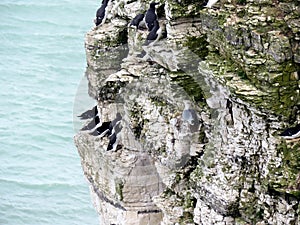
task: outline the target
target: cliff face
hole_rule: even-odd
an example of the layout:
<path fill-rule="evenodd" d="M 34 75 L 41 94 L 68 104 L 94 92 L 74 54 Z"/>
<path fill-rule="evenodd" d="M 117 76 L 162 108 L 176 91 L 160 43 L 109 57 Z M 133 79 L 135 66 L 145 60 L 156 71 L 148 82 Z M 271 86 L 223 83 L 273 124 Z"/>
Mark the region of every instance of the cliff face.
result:
<path fill-rule="evenodd" d="M 298 141 L 288 143 L 277 136 L 284 128 L 300 122 L 300 102 L 299 91 L 300 51 L 298 47 L 300 36 L 300 12 L 299 1 L 220 1 L 211 9 L 203 8 L 197 0 L 161 1 L 157 10 L 161 27 L 166 31 L 168 37 L 148 46 L 143 46 L 147 33 L 127 26 L 131 19 L 148 8 L 149 1 L 122 1 L 115 0 L 108 5 L 109 13 L 106 23 L 88 32 L 85 39 L 88 68 L 86 74 L 89 84 L 89 95 L 96 99 L 101 122 L 115 121 L 121 115 L 117 151 L 106 151 L 110 140 L 106 137 L 94 136 L 86 132 L 79 132 L 75 137 L 75 142 L 82 160 L 82 167 L 90 185 L 94 203 L 103 224 L 133 225 L 178 224 L 300 224 L 299 185 L 300 150 Z"/>

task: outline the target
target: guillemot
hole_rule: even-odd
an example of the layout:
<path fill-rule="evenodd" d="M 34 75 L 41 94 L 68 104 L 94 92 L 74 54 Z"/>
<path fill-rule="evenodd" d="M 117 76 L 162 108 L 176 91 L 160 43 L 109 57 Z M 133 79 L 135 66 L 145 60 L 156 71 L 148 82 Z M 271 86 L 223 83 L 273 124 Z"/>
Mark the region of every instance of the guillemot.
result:
<path fill-rule="evenodd" d="M 100 123 L 90 132 L 92 132 L 91 134 L 95 136 L 99 135 L 100 138 L 103 137 L 107 136 L 108 137 L 112 135 L 112 134 L 116 132 L 115 130 L 118 125 L 121 121 L 122 118 L 120 113 L 118 113 L 117 112 L 116 117 L 113 121 L 107 121 L 100 124 Z M 96 129 L 97 133 L 94 132 Z"/>
<path fill-rule="evenodd" d="M 106 9 L 109 0 L 103 0 L 102 3 L 101 7 L 97 10 L 96 15 L 95 23 L 96 25 L 97 26 L 104 23 L 105 22 L 106 14 L 107 14 Z"/>
<path fill-rule="evenodd" d="M 85 131 L 90 130 L 94 131 L 97 126 L 100 122 L 100 119 L 98 115 L 96 116 L 85 126 L 81 129 L 81 131 Z"/>
<path fill-rule="evenodd" d="M 281 137 L 285 139 L 291 140 L 292 139 L 300 138 L 300 124 L 298 124 L 294 127 L 288 128 L 280 134 Z"/>
<path fill-rule="evenodd" d="M 80 115 L 77 117 L 80 117 L 81 120 L 85 120 L 88 119 L 93 118 L 98 115 L 98 110 L 97 105 L 95 106 L 91 109 L 84 112 Z"/>
<path fill-rule="evenodd" d="M 156 40 L 158 36 L 161 31 L 160 30 L 159 32 L 160 28 L 159 24 L 157 20 L 156 19 L 153 23 L 153 27 L 152 29 L 149 33 L 147 37 L 147 40 Z"/>
<path fill-rule="evenodd" d="M 120 119 L 114 124 L 116 125 L 112 125 L 112 128 L 111 133 L 108 137 L 109 141 L 107 148 L 107 151 L 113 150 L 114 151 L 118 149 L 118 144 L 120 140 L 122 127 L 121 125 L 121 121 Z M 118 117 L 117 118 L 118 120 Z"/>
<path fill-rule="evenodd" d="M 157 19 L 157 16 L 155 8 L 155 6 L 159 4 L 160 3 L 153 2 L 149 4 L 151 5 L 150 6 L 146 13 L 145 17 L 144 18 L 145 23 L 149 31 L 151 31 L 153 29 L 154 25 L 154 21 L 158 20 Z"/>
<path fill-rule="evenodd" d="M 144 21 L 143 18 L 144 20 L 144 14 L 139 14 L 133 18 L 129 26 L 136 27 L 138 29 Z"/>

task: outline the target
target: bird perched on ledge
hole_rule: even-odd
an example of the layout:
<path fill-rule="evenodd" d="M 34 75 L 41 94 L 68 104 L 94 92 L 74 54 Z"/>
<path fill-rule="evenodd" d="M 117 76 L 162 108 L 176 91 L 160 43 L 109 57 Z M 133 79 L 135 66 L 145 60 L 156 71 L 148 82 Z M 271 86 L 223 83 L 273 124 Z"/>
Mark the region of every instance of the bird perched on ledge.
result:
<path fill-rule="evenodd" d="M 150 6 L 146 13 L 145 17 L 144 18 L 144 19 L 146 26 L 150 32 L 153 29 L 154 25 L 154 20 L 155 22 L 157 20 L 157 16 L 155 8 L 155 6 L 159 4 L 160 3 L 153 2 L 149 4 L 151 5 Z"/>
<path fill-rule="evenodd" d="M 96 25 L 97 26 L 104 23 L 105 22 L 106 14 L 107 14 L 106 9 L 109 0 L 103 0 L 102 3 L 101 7 L 97 10 L 96 15 L 96 19 L 94 21 Z"/>
<path fill-rule="evenodd" d="M 95 106 L 91 109 L 86 111 L 77 117 L 80 117 L 81 121 L 82 120 L 93 118 L 97 116 L 98 114 L 98 110 L 97 105 Z"/>
<path fill-rule="evenodd" d="M 153 27 L 151 31 L 149 33 L 147 37 L 147 44 L 149 44 L 149 42 L 158 40 L 161 36 L 161 29 L 159 25 L 159 23 L 156 19 L 153 23 Z"/>
<path fill-rule="evenodd" d="M 292 139 L 300 138 L 300 124 L 298 124 L 294 127 L 288 128 L 279 135 L 285 139 L 291 140 Z"/>
<path fill-rule="evenodd" d="M 100 122 L 100 119 L 98 115 L 96 115 L 88 124 L 81 129 L 81 131 L 87 131 L 94 130 Z"/>
<path fill-rule="evenodd" d="M 107 151 L 113 150 L 114 151 L 118 150 L 118 149 L 121 133 L 120 133 L 122 129 L 121 123 L 119 122 L 113 129 L 113 130 L 112 134 L 108 137 L 109 141 L 107 148 Z"/>
<path fill-rule="evenodd" d="M 143 18 L 144 20 L 144 14 L 138 14 L 138 15 L 134 17 L 129 26 L 136 27 L 137 29 L 142 25 L 140 24 L 144 23 Z"/>

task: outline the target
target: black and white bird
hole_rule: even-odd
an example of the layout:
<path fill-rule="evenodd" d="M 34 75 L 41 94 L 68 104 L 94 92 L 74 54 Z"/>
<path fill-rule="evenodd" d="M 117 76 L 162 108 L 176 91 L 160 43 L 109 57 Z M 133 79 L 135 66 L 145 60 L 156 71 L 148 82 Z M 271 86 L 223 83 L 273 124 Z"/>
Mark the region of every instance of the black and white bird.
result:
<path fill-rule="evenodd" d="M 115 132 L 114 130 L 116 126 L 120 123 L 122 118 L 120 113 L 117 113 L 116 117 L 117 118 L 112 121 L 107 121 L 102 123 L 101 124 L 99 119 L 98 118 L 96 122 L 91 121 L 86 127 L 82 128 L 82 130 L 89 130 L 89 133 L 94 136 L 105 137 L 105 136 L 108 137 L 114 133 Z M 94 124 L 96 124 L 96 126 L 93 127 Z M 97 121 L 97 124 L 96 123 Z M 89 125 L 90 124 L 92 125 Z M 88 129 L 89 128 L 91 129 Z"/>
<path fill-rule="evenodd" d="M 154 21 L 158 20 L 157 19 L 157 16 L 155 6 L 159 4 L 160 3 L 153 2 L 149 4 L 151 5 L 150 6 L 146 13 L 146 14 L 144 18 L 145 24 L 149 31 L 151 31 L 153 29 L 154 25 Z"/>
<path fill-rule="evenodd" d="M 120 132 L 122 128 L 121 124 L 119 122 L 114 128 L 114 129 L 111 135 L 108 137 L 109 141 L 107 148 L 107 151 L 113 150 L 114 151 L 118 150 L 118 147 L 121 133 Z"/>
<path fill-rule="evenodd" d="M 99 127 L 99 129 L 97 129 L 98 133 L 101 137 L 108 136 L 109 136 L 116 131 L 114 131 L 114 130 L 117 125 L 121 122 L 122 117 L 120 113 L 117 113 L 116 117 L 117 118 L 110 122 L 104 122 L 102 127 Z"/>
<path fill-rule="evenodd" d="M 107 12 L 106 13 L 106 8 L 108 4 L 109 0 L 103 0 L 102 3 L 101 7 L 97 10 L 96 15 L 95 23 L 96 25 L 97 26 L 104 23 L 105 21 L 106 16 Z"/>
<path fill-rule="evenodd" d="M 107 151 L 114 150 L 116 149 L 117 141 L 117 137 L 115 133 L 113 134 L 109 137 L 109 143 L 107 147 Z"/>
<path fill-rule="evenodd" d="M 96 117 L 98 114 L 98 110 L 97 105 L 95 106 L 91 109 L 84 112 L 80 115 L 77 117 L 80 117 L 81 120 L 84 120 Z"/>
<path fill-rule="evenodd" d="M 143 22 L 144 24 L 144 14 L 138 14 L 138 15 L 134 17 L 129 26 L 136 27 L 138 29 L 142 24 Z"/>
<path fill-rule="evenodd" d="M 289 139 L 289 140 L 293 139 L 300 138 L 300 124 L 298 124 L 294 127 L 292 127 L 287 129 L 280 134 L 280 136 L 284 138 L 285 139 Z"/>
<path fill-rule="evenodd" d="M 96 128 L 97 134 L 101 137 L 103 137 L 109 134 L 110 132 L 111 121 L 107 121 L 109 122 L 104 122 L 101 124 L 102 125 Z"/>
<path fill-rule="evenodd" d="M 159 24 L 159 23 L 156 19 L 153 23 L 153 27 L 151 31 L 149 33 L 147 37 L 147 43 L 148 43 L 152 41 L 158 40 L 160 38 L 161 34 L 161 30 Z"/>
<path fill-rule="evenodd" d="M 94 131 L 97 126 L 100 122 L 100 119 L 98 115 L 96 115 L 88 124 L 81 129 L 81 131 L 89 131 L 87 130 L 91 131 Z"/>

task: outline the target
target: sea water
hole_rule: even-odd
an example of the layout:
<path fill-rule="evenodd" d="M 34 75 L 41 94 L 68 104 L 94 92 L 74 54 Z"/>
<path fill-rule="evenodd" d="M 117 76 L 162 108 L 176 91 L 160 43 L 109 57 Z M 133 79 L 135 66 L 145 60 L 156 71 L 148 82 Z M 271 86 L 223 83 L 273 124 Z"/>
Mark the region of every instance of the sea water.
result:
<path fill-rule="evenodd" d="M 92 205 L 87 184 L 80 165 L 80 159 L 74 145 L 73 112 L 74 97 L 86 66 L 84 47 L 84 35 L 93 25 L 92 21 L 101 1 L 91 0 L 0 0 L 0 7 L 0 150 L 0 224 L 11 225 L 59 224 L 66 225 L 71 224 L 90 225 L 99 224 L 98 217 Z"/>

